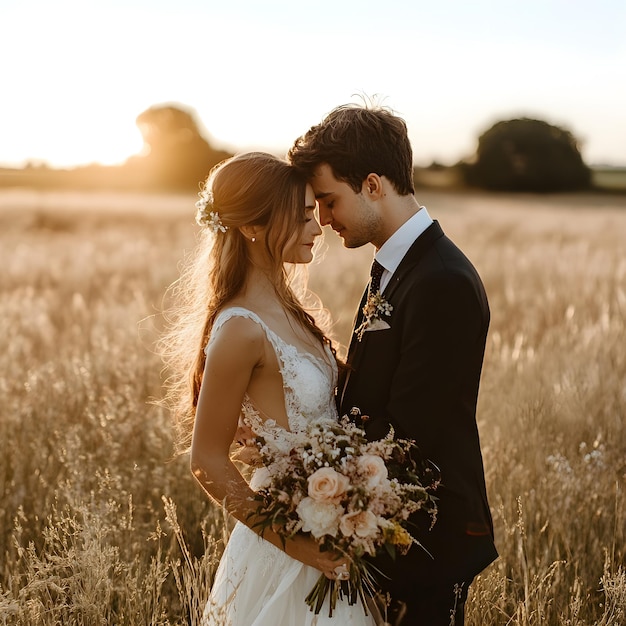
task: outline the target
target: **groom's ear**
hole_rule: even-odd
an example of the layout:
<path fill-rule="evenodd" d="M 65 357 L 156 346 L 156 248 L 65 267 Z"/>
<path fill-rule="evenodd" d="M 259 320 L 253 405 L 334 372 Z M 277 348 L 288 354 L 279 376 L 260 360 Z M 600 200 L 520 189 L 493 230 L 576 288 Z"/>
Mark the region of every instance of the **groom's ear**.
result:
<path fill-rule="evenodd" d="M 383 186 L 381 177 L 377 174 L 373 173 L 369 173 L 363 182 L 362 189 L 362 193 L 367 197 L 373 200 L 379 199 L 382 195 L 383 191 Z"/>

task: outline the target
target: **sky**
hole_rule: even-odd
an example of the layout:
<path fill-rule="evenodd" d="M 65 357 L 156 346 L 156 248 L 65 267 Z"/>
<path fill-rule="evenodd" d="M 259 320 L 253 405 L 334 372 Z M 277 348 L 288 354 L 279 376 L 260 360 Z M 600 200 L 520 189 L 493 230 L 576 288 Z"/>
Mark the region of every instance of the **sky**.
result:
<path fill-rule="evenodd" d="M 283 156 L 293 141 L 337 105 L 374 97 L 406 119 L 417 165 L 454 163 L 475 153 L 478 137 L 497 121 L 528 116 L 568 129 L 579 140 L 583 157 L 588 164 L 626 165 L 626 2 L 620 0 L 318 0 L 306 3 L 295 0 L 0 0 L 0 166 L 21 166 L 28 162 L 63 167 L 92 163 L 118 164 L 142 149 L 142 138 L 134 120 L 151 105 L 178 104 L 194 111 L 201 130 L 213 146 L 235 152 L 258 148 Z"/>

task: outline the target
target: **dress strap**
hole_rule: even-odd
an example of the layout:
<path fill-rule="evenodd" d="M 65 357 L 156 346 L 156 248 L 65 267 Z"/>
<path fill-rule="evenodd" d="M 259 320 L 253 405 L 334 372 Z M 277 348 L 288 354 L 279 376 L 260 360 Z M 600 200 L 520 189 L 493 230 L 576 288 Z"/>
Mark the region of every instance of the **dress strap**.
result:
<path fill-rule="evenodd" d="M 217 316 L 214 322 L 209 340 L 205 349 L 205 355 L 209 347 L 215 334 L 221 327 L 226 322 L 234 317 L 244 317 L 252 320 L 262 327 L 268 339 L 276 351 L 280 353 L 280 339 L 265 323 L 257 314 L 250 310 L 243 307 L 236 306 L 223 309 Z"/>

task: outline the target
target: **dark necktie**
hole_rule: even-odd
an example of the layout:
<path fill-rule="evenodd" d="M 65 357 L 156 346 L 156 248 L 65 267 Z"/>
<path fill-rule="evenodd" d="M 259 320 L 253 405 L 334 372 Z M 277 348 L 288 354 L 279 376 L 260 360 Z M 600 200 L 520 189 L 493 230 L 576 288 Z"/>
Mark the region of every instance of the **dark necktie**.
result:
<path fill-rule="evenodd" d="M 375 259 L 374 260 L 371 267 L 370 274 L 371 277 L 369 291 L 369 295 L 374 295 L 380 291 L 381 278 L 384 271 L 384 267 Z"/>

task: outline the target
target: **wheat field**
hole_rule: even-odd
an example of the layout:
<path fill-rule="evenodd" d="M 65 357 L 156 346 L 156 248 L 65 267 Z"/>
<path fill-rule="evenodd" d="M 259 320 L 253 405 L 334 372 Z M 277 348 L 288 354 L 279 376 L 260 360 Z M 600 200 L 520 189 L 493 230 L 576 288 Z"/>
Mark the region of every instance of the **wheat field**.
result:
<path fill-rule="evenodd" d="M 167 286 L 176 279 L 181 258 L 195 246 L 194 195 L 172 196 L 8 190 L 0 191 L 0 354 L 0 623 L 20 625 L 197 625 L 230 524 L 194 484 L 185 456 L 174 456 L 169 415 L 153 401 L 161 396 L 161 363 L 154 350 Z M 615 626 L 626 623 L 626 508 L 624 492 L 626 470 L 626 195 L 517 196 L 429 191 L 417 196 L 476 265 L 484 280 L 493 313 L 477 413 L 500 558 L 477 578 L 470 592 L 466 623 L 472 626 L 511 625 Z M 372 249 L 345 251 L 333 233 L 326 233 L 322 258 L 310 267 L 310 285 L 334 316 L 336 341 L 346 344 L 354 310 L 367 275 Z"/>

